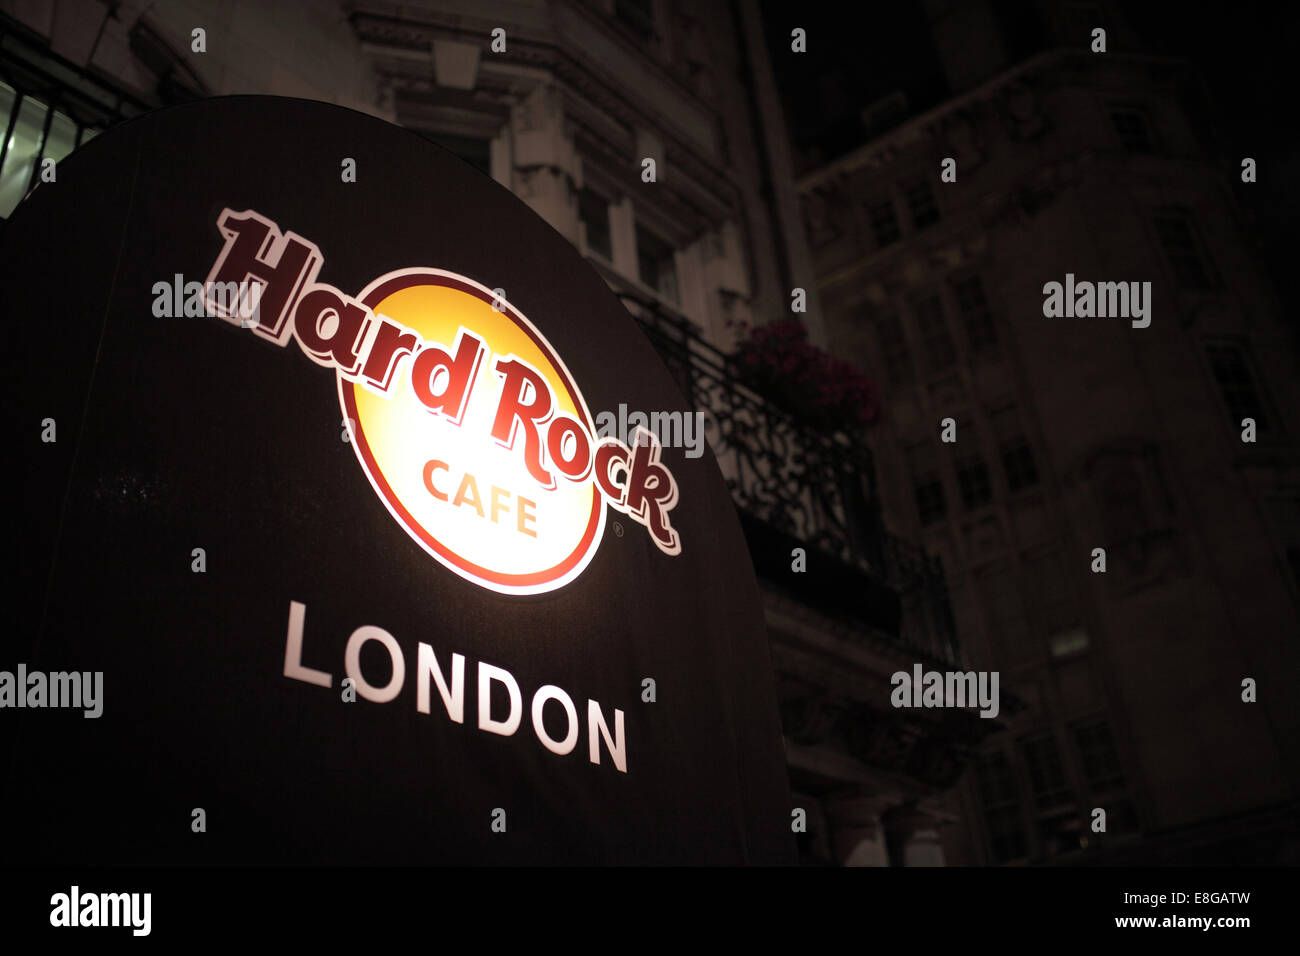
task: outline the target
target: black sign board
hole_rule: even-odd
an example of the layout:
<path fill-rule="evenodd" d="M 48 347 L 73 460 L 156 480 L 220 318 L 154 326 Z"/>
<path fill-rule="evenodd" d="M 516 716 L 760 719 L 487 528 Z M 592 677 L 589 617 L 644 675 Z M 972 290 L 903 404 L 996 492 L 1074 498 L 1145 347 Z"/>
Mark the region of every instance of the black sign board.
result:
<path fill-rule="evenodd" d="M 716 863 L 792 862 L 791 807 L 759 593 L 733 505 L 711 452 L 693 458 L 672 436 L 691 409 L 643 335 L 597 274 L 562 237 L 509 191 L 416 134 L 336 106 L 272 97 L 225 97 L 160 111 L 108 131 L 72 155 L 14 213 L 0 238 L 10 512 L 8 618 L 0 666 L 0 725 L 12 752 L 6 787 L 9 850 L 30 860 L 75 862 Z M 643 412 L 644 428 L 608 433 L 618 410 Z"/>

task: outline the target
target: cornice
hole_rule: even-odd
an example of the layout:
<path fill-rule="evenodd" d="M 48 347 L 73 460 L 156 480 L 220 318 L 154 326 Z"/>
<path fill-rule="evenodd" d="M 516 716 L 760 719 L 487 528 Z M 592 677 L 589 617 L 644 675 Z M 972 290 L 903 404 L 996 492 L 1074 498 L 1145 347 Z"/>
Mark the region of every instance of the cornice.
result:
<path fill-rule="evenodd" d="M 1096 55 L 1073 48 L 1058 48 L 1041 53 L 1022 63 L 1008 69 L 975 88 L 952 98 L 904 122 L 898 127 L 872 139 L 847 154 L 836 158 L 797 178 L 795 191 L 804 194 L 838 177 L 850 175 L 864 169 L 869 170 L 887 167 L 907 149 L 920 141 L 941 134 L 944 123 L 955 114 L 980 107 L 996 100 L 1018 83 L 1024 83 L 1054 69 L 1078 73 L 1095 64 Z M 1129 54 L 1106 54 L 1105 63 L 1109 66 L 1138 66 L 1153 69 L 1177 69 L 1186 65 L 1179 59 Z"/>

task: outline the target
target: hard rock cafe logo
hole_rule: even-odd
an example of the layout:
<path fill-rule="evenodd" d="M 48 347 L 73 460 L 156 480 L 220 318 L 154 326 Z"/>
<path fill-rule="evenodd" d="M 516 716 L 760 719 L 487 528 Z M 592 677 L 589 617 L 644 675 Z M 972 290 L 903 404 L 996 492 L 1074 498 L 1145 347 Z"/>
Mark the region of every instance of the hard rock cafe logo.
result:
<path fill-rule="evenodd" d="M 255 212 L 226 209 L 217 222 L 226 241 L 204 284 L 210 311 L 282 347 L 292 338 L 311 360 L 336 372 L 340 405 L 360 465 L 385 507 L 410 536 L 447 568 L 483 587 L 511 595 L 547 592 L 573 581 L 591 561 L 603 536 L 606 504 L 644 526 L 661 552 L 675 556 L 682 548 L 668 517 L 678 498 L 676 481 L 661 461 L 661 444 L 649 430 L 639 430 L 631 447 L 614 438 L 598 439 L 586 404 L 572 376 L 551 345 L 522 313 L 471 279 L 436 268 L 407 268 L 377 278 L 354 298 L 315 280 L 323 261 L 318 247 Z M 213 297 L 211 289 L 257 289 L 255 312 L 231 296 Z"/>

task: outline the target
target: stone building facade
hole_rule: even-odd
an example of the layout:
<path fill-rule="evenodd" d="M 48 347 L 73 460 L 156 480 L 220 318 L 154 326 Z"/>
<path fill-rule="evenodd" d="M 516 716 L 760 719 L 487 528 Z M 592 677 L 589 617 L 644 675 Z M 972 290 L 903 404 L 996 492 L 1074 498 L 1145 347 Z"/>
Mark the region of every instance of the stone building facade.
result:
<path fill-rule="evenodd" d="M 864 103 L 864 145 L 802 174 L 799 182 L 830 346 L 885 382 L 889 417 L 871 437 L 887 525 L 943 560 L 962 646 L 1028 704 L 988 741 L 961 786 L 960 816 L 972 826 L 949 846 L 950 860 L 971 863 L 1297 861 L 1300 701 L 1290 676 L 1300 672 L 1300 387 L 1296 342 L 1283 320 L 1286 307 L 1252 255 L 1251 221 L 1233 198 L 1248 150 L 1221 162 L 1190 108 L 1198 82 L 1185 63 L 1143 55 L 1116 11 L 1103 4 L 1034 4 L 1044 29 L 1041 52 L 1019 60 L 1007 57 L 992 3 L 924 3 L 952 96 L 931 108 L 897 106 L 886 129 L 870 130 L 877 111 Z M 1121 318 L 1045 318 L 1045 283 L 1066 281 L 1150 282 L 1150 326 Z M 1107 29 L 1108 52 L 1094 52 L 1092 29 Z M 1257 682 L 1257 702 L 1243 702 L 1245 680 Z M 943 420 L 953 419 L 956 442 L 942 441 Z M 1104 834 L 1092 826 L 1098 808 L 1107 811 Z M 955 160 L 955 182 L 943 180 L 946 159 Z M 1248 417 L 1258 436 L 1243 442 Z"/>

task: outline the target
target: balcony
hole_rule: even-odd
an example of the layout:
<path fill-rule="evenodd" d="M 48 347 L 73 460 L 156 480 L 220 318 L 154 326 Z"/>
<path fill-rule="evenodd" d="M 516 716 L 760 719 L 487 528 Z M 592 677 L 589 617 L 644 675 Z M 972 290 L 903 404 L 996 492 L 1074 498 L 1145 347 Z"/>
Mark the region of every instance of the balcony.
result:
<path fill-rule="evenodd" d="M 0 13 L 0 123 L 4 129 L 0 143 L 0 223 L 8 217 L 28 191 L 36 185 L 44 159 L 59 161 L 104 128 L 144 113 L 152 105 L 109 78 L 74 63 L 50 50 L 47 42 L 10 17 Z"/>
<path fill-rule="evenodd" d="M 741 379 L 731 358 L 705 341 L 694 324 L 645 293 L 630 290 L 616 292 L 643 329 L 691 404 L 705 415 L 709 440 L 738 509 L 756 571 L 767 587 L 775 588 L 861 630 L 884 636 L 920 659 L 955 664 L 959 655 L 941 562 L 887 532 L 882 523 L 871 454 L 865 445 L 841 433 L 825 434 L 752 390 Z M 809 573 L 791 572 L 791 551 L 798 546 L 807 550 Z"/>

